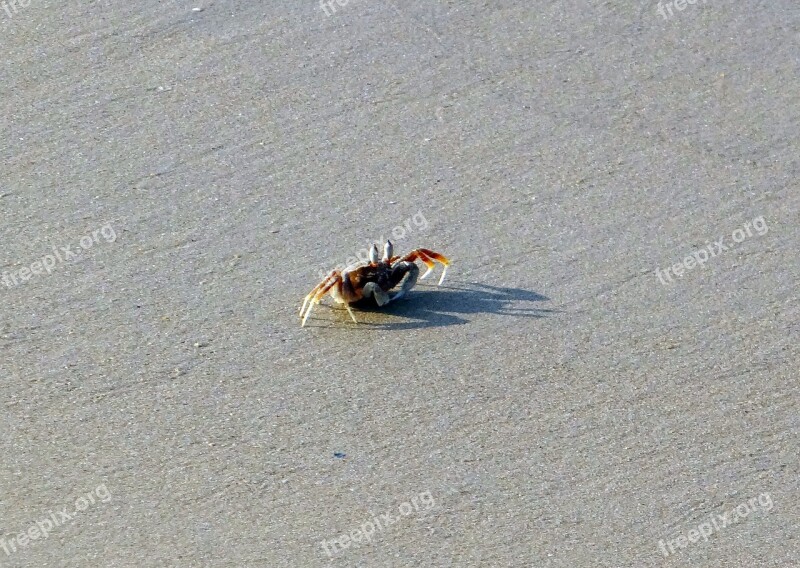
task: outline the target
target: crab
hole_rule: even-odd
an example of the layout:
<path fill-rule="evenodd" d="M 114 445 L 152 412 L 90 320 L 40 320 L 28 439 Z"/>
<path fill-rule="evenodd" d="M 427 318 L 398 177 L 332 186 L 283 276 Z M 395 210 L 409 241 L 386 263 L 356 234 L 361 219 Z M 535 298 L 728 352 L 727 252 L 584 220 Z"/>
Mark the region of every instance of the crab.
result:
<path fill-rule="evenodd" d="M 379 307 L 402 297 L 416 285 L 420 270 L 414 261 L 421 260 L 429 268 L 420 278 L 425 279 L 435 267 L 435 260 L 444 266 L 438 285 L 443 282 L 450 262 L 444 255 L 425 248 L 417 248 L 403 256 L 394 256 L 392 242 L 387 240 L 383 248 L 383 254 L 381 258 L 377 247 L 374 243 L 370 250 L 370 262 L 360 262 L 347 267 L 342 271 L 334 270 L 306 296 L 300 309 L 301 326 L 304 326 L 314 305 L 318 304 L 328 292 L 337 303 L 344 304 L 353 322 L 358 323 L 349 304 L 373 297 Z M 399 290 L 393 293 L 389 292 L 399 286 Z"/>

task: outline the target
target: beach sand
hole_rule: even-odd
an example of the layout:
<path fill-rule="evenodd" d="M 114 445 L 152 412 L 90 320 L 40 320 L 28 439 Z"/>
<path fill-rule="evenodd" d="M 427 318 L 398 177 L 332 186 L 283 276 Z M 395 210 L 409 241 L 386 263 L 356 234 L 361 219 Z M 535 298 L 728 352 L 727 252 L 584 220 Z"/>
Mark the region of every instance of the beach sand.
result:
<path fill-rule="evenodd" d="M 705 2 L 626 7 L 606 3 L 442 2 L 352 0 L 345 3 L 162 2 L 50 4 L 35 0 L 0 10 L 2 136 L 0 142 L 1 277 L 0 566 L 214 566 L 247 567 L 382 566 L 525 567 L 800 566 L 798 477 L 798 337 L 800 94 L 797 8 L 788 0 L 760 4 Z M 438 272 L 386 309 L 357 310 L 358 325 L 328 297 L 301 329 L 297 309 L 324 269 L 341 264 L 380 237 L 393 238 L 398 253 L 428 247 L 452 259 L 446 281 L 437 288 Z"/>

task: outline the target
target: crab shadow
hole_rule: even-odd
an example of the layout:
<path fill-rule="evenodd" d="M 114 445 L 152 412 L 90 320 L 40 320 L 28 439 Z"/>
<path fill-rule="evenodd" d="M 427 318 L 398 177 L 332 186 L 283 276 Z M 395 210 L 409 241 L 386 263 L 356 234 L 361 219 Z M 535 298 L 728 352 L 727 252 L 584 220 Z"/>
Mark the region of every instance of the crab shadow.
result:
<path fill-rule="evenodd" d="M 354 304 L 360 312 L 374 312 L 404 318 L 409 321 L 378 323 L 363 322 L 353 328 L 363 330 L 403 330 L 467 324 L 469 320 L 465 316 L 487 313 L 530 318 L 541 318 L 557 310 L 540 308 L 529 304 L 550 300 L 546 296 L 527 290 L 516 288 L 501 287 L 472 282 L 461 285 L 419 286 L 410 291 L 406 297 L 380 308 L 372 302 Z"/>

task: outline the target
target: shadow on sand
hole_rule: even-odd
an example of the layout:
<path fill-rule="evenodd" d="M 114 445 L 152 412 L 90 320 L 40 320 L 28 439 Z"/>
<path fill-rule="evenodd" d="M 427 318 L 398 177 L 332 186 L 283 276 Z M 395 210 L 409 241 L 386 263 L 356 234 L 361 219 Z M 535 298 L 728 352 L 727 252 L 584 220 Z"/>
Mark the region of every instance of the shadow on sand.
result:
<path fill-rule="evenodd" d="M 403 330 L 466 324 L 470 320 L 460 316 L 465 315 L 487 313 L 520 317 L 539 318 L 557 310 L 540 308 L 525 304 L 546 301 L 550 299 L 532 291 L 516 288 L 499 287 L 478 283 L 457 283 L 457 286 L 417 286 L 406 297 L 379 309 L 372 300 L 354 304 L 357 319 L 359 312 L 377 312 L 391 316 L 406 318 L 410 321 L 379 323 L 362 322 L 357 326 L 347 326 L 355 330 Z M 349 325 L 349 318 L 343 308 L 340 308 Z M 342 325 L 338 322 L 334 326 Z"/>

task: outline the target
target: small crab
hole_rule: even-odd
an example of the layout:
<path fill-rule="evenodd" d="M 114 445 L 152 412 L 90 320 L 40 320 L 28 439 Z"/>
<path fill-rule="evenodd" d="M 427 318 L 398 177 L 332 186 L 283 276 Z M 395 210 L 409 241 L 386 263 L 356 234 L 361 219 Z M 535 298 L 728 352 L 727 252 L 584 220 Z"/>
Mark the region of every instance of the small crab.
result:
<path fill-rule="evenodd" d="M 415 285 L 420 271 L 414 261 L 421 260 L 428 268 L 421 278 L 427 277 L 435 266 L 434 260 L 445 266 L 438 284 L 444 280 L 449 261 L 445 256 L 425 248 L 418 248 L 401 257 L 393 255 L 393 245 L 388 239 L 384 246 L 382 259 L 375 243 L 370 249 L 370 261 L 353 264 L 342 271 L 334 270 L 306 296 L 300 310 L 301 326 L 304 326 L 314 305 L 320 303 L 326 293 L 330 293 L 336 302 L 344 304 L 354 322 L 358 323 L 349 305 L 363 299 L 373 297 L 378 306 L 383 306 L 393 300 L 399 299 Z M 400 290 L 392 294 L 388 293 L 399 285 Z"/>

